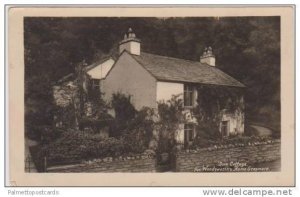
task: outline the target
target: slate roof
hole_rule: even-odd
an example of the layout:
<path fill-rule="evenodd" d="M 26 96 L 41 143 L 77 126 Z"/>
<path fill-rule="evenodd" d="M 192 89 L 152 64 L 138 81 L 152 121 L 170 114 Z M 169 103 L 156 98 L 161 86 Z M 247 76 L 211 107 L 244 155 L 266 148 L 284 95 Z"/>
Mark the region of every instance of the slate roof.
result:
<path fill-rule="evenodd" d="M 163 56 L 147 53 L 141 52 L 140 56 L 136 55 L 130 55 L 158 80 L 165 81 L 184 82 L 217 85 L 231 86 L 240 87 L 245 87 L 244 85 L 232 77 L 222 71 L 216 67 L 205 64 L 199 62 L 181 59 Z"/>

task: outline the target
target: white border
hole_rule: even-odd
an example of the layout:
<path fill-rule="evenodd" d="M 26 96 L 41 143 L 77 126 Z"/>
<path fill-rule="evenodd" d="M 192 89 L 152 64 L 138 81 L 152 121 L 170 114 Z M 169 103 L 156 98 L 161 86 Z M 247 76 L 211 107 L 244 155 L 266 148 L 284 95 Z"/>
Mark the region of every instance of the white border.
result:
<path fill-rule="evenodd" d="M 100 190 L 97 188 L 59 188 L 62 195 L 73 196 L 79 196 L 86 195 L 88 191 L 90 196 L 108 195 L 106 196 L 130 194 L 130 196 L 151 196 L 155 195 L 164 196 L 180 196 L 180 197 L 189 195 L 196 196 L 202 196 L 198 188 L 161 188 L 157 189 L 151 188 L 138 188 L 140 189 L 132 188 L 123 188 L 116 190 L 116 188 L 103 188 Z M 49 0 L 42 0 L 43 4 L 84 4 L 112 4 L 134 4 L 165 3 L 161 0 L 144 0 L 143 2 L 135 0 L 122 1 L 118 0 L 103 1 L 93 0 L 87 0 L 83 1 L 75 0 L 63 0 L 59 1 Z M 219 4 L 245 4 L 243 5 L 252 4 L 294 4 L 298 7 L 296 0 L 263 0 L 242 1 L 232 0 L 223 1 L 217 0 L 211 0 L 209 1 L 202 1 L 202 3 Z M 4 4 L 39 4 L 42 2 L 38 0 L 5 0 L 1 1 L 0 16 L 4 16 Z M 0 110 L 1 110 L 0 117 L 0 125 L 3 126 L 4 124 L 4 96 L 5 95 L 1 94 L 0 101 L 1 101 Z M 4 58 L 4 41 L 2 38 L 0 44 L 1 55 L 0 57 L 1 61 L 2 69 L 4 68 L 3 62 Z M 3 183 L 4 177 L 1 177 L 0 181 L 1 189 L 0 193 L 6 197 L 8 188 L 3 189 L 4 181 Z M 4 91 L 4 72 L 0 72 L 0 78 L 1 80 L 0 89 Z M 298 51 L 296 51 L 296 75 L 299 74 L 298 63 L 298 58 L 300 55 Z M 199 4 L 200 2 L 196 0 L 185 0 L 183 4 Z M 296 77 L 296 99 L 299 95 L 299 81 Z M 299 15 L 296 11 L 296 19 L 297 23 L 296 28 L 296 33 L 299 28 Z M 299 188 L 293 192 L 294 196 L 300 196 Z M 177 3 L 178 4 L 182 4 L 182 1 L 173 1 L 165 2 L 171 4 Z M 5 29 L 1 28 L 0 35 L 4 39 L 4 30 Z M 297 174 L 296 185 L 299 180 L 299 170 L 296 170 Z M 0 17 L 3 20 L 0 20 L 0 24 L 3 28 L 4 24 L 4 18 Z M 4 169 L 4 162 L 0 162 L 1 171 Z M 299 147 L 296 142 L 297 151 L 296 149 L 297 156 L 299 156 Z M 296 48 L 300 47 L 299 46 L 299 41 L 300 40 L 296 39 Z M 1 139 L 4 139 L 4 132 L 0 132 Z M 296 116 L 296 122 L 300 122 L 299 116 Z M 299 112 L 299 107 L 300 106 L 296 105 L 296 111 Z M 299 163 L 299 159 L 300 158 L 296 157 L 296 163 Z M 299 140 L 299 134 L 295 136 L 297 137 L 297 143 Z M 4 158 L 3 151 L 1 152 L 1 157 Z M 296 134 L 298 131 L 298 127 L 296 124 Z M 0 174 L 4 175 L 3 173 Z"/>

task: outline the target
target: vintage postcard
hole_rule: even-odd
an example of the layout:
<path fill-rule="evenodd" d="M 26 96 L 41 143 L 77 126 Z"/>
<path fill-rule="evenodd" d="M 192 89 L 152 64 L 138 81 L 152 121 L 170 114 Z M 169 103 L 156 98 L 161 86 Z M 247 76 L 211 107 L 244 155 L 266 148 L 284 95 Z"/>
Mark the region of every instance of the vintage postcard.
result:
<path fill-rule="evenodd" d="M 7 172 L 8 184 L 18 186 L 294 186 L 295 180 L 294 62 L 294 7 L 288 5 L 280 7 L 174 7 L 138 8 L 122 7 L 100 8 L 51 7 L 11 7 L 7 9 L 8 45 L 7 59 L 9 104 L 9 128 L 6 141 L 9 153 Z"/>

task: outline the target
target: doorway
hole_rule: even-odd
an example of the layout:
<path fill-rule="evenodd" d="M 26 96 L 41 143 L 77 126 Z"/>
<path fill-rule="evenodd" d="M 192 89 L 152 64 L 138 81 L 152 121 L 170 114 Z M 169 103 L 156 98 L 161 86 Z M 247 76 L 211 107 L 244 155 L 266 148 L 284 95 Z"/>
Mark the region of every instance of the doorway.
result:
<path fill-rule="evenodd" d="M 195 135 L 194 133 L 194 129 L 195 129 L 193 124 L 185 124 L 184 127 L 184 147 L 187 148 L 192 145 Z"/>
<path fill-rule="evenodd" d="M 229 121 L 222 121 L 221 124 L 221 133 L 222 137 L 227 136 L 229 136 Z"/>

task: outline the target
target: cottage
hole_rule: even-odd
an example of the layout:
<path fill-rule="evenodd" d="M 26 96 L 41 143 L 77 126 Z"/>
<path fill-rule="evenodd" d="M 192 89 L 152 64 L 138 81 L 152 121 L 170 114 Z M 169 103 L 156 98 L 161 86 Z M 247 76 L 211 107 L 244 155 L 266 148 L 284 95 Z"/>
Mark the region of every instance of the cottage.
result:
<path fill-rule="evenodd" d="M 153 108 L 157 108 L 158 101 L 165 101 L 171 99 L 172 95 L 181 95 L 184 102 L 184 106 L 191 116 L 192 108 L 196 106 L 197 96 L 198 92 L 195 87 L 200 84 L 204 84 L 218 86 L 224 86 L 240 88 L 244 88 L 244 85 L 216 67 L 215 61 L 215 57 L 210 47 L 206 49 L 200 58 L 199 62 L 180 59 L 142 52 L 140 47 L 141 43 L 130 27 L 128 32 L 124 35 L 124 39 L 119 44 L 119 56 L 106 74 L 100 86 L 101 91 L 104 93 L 104 99 L 109 101 L 114 93 L 120 92 L 131 96 L 132 102 L 136 109 L 140 109 L 145 106 Z M 235 133 L 244 133 L 244 112 L 234 113 L 224 113 L 221 119 L 220 126 L 220 131 L 225 135 L 229 135 Z M 192 140 L 195 135 L 192 125 L 181 125 L 177 141 L 184 142 L 188 140 Z"/>
<path fill-rule="evenodd" d="M 179 95 L 182 100 L 187 118 L 192 122 L 195 121 L 193 115 L 193 110 L 197 105 L 198 97 L 205 93 L 198 90 L 199 86 L 204 85 L 214 87 L 230 87 L 242 89 L 246 86 L 217 68 L 216 64 L 216 60 L 211 47 L 206 48 L 198 61 L 193 61 L 147 53 L 141 51 L 141 40 L 137 38 L 133 31 L 130 27 L 128 31 L 124 36 L 124 39 L 119 44 L 119 56 L 115 59 L 111 57 L 106 58 L 85 68 L 87 81 L 85 79 L 84 86 L 86 90 L 88 81 L 95 88 L 103 93 L 103 99 L 107 101 L 111 101 L 112 95 L 119 92 L 131 96 L 131 102 L 138 111 L 143 107 L 157 108 L 159 102 L 170 100 L 173 95 Z M 227 136 L 233 134 L 244 134 L 244 112 L 240 110 L 228 111 L 225 107 L 222 112 L 219 124 L 219 130 L 222 135 Z M 188 143 L 193 140 L 196 135 L 194 124 L 180 124 L 176 141 L 180 143 Z M 243 94 L 237 98 L 243 106 Z"/>

